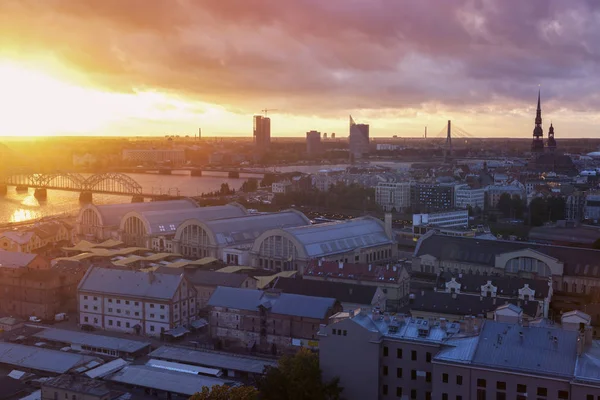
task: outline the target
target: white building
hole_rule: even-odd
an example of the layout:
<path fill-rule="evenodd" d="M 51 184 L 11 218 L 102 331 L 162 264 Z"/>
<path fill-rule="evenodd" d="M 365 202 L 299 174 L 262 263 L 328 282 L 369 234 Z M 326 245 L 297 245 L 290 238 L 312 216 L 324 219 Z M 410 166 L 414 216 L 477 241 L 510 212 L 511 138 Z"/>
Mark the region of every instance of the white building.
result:
<path fill-rule="evenodd" d="M 584 215 L 584 219 L 595 220 L 600 220 L 600 193 L 596 192 L 591 193 L 587 193 L 585 197 Z"/>
<path fill-rule="evenodd" d="M 174 328 L 187 325 L 197 318 L 196 301 L 196 288 L 182 275 L 165 274 L 108 268 L 90 267 L 78 286 L 78 307 L 80 324 L 90 325 L 98 329 L 155 336 Z"/>
<path fill-rule="evenodd" d="M 455 198 L 454 204 L 456 208 L 465 209 L 469 206 L 474 209 L 474 208 L 478 207 L 483 210 L 485 203 L 485 198 L 486 188 L 472 188 L 466 184 L 455 186 L 454 194 Z"/>
<path fill-rule="evenodd" d="M 297 270 L 302 271 L 312 261 L 318 259 L 330 261 L 357 263 L 376 263 L 383 264 L 397 261 L 397 247 L 393 237 L 390 214 L 385 223 L 378 219 L 371 217 L 365 217 L 342 221 L 297 227 L 272 229 L 265 232 L 255 240 L 250 253 L 252 266 L 280 271 L 287 270 Z"/>
<path fill-rule="evenodd" d="M 184 149 L 123 149 L 122 154 L 122 160 L 142 164 L 151 164 L 171 162 L 174 165 L 181 165 L 185 163 L 186 159 Z"/>
<path fill-rule="evenodd" d="M 526 199 L 526 194 L 524 186 L 522 185 L 492 185 L 487 187 L 488 199 L 488 205 L 493 208 L 496 208 L 499 200 L 503 193 L 508 193 L 511 197 L 514 195 L 518 195 L 522 200 Z"/>
<path fill-rule="evenodd" d="M 461 229 L 468 228 L 469 224 L 469 216 L 467 210 L 459 210 L 457 211 L 453 211 L 423 214 L 413 214 L 413 232 L 425 233 L 422 228 L 432 227 Z"/>
<path fill-rule="evenodd" d="M 275 194 L 283 194 L 287 193 L 291 190 L 292 186 L 292 182 L 288 180 L 284 180 L 286 181 L 276 182 L 272 184 L 272 193 Z"/>
<path fill-rule="evenodd" d="M 400 212 L 411 206 L 411 182 L 381 182 L 376 187 L 376 202 L 382 207 L 384 211 L 390 211 L 394 210 Z"/>
<path fill-rule="evenodd" d="M 325 192 L 329 191 L 330 187 L 338 183 L 344 182 L 344 170 L 322 170 L 312 176 L 312 181 L 313 185 L 317 190 Z"/>

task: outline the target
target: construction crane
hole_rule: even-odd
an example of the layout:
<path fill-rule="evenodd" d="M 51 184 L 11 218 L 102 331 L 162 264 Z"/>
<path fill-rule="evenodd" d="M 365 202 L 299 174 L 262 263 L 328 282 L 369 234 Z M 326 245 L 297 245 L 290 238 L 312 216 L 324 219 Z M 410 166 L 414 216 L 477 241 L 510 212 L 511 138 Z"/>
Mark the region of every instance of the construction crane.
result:
<path fill-rule="evenodd" d="M 271 111 L 279 111 L 276 109 L 270 109 L 266 108 L 260 111 L 264 112 L 265 117 L 267 117 L 268 112 Z"/>

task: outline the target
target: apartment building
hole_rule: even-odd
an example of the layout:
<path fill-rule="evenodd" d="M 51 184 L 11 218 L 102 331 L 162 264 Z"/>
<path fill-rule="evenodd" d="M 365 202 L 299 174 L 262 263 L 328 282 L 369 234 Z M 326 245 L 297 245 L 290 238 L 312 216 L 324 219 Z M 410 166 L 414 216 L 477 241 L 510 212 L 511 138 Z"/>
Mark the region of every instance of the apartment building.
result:
<path fill-rule="evenodd" d="M 384 211 L 392 211 L 401 212 L 411 207 L 411 182 L 381 182 L 376 187 L 376 203 L 381 206 Z"/>
<path fill-rule="evenodd" d="M 318 339 L 316 335 L 320 325 L 326 323 L 331 315 L 341 311 L 342 307 L 336 299 L 283 293 L 275 290 L 268 291 L 223 287 L 218 287 L 208 302 L 210 310 L 209 317 L 211 336 L 222 341 L 225 346 L 241 347 L 276 353 L 296 351 L 299 347 L 319 348 Z"/>
<path fill-rule="evenodd" d="M 411 186 L 411 205 L 413 209 L 423 212 L 437 211 L 450 210 L 454 208 L 454 184 L 417 183 Z"/>
<path fill-rule="evenodd" d="M 109 268 L 91 267 L 83 278 L 78 287 L 79 317 L 80 324 L 89 325 L 99 329 L 153 336 L 157 336 L 176 327 L 185 326 L 197 318 L 196 297 L 196 290 L 183 274 L 177 275 Z"/>
<path fill-rule="evenodd" d="M 68 244 L 72 242 L 74 231 L 74 227 L 62 221 L 51 221 L 53 222 L 40 223 L 30 227 L 15 230 L 11 230 L 0 232 L 0 250 L 29 253 L 34 252 L 40 252 L 46 248 L 50 248 L 55 245 Z"/>
<path fill-rule="evenodd" d="M 567 316 L 561 325 L 539 320 L 531 323 L 519 320 L 518 314 L 502 314 L 503 310 L 499 310 L 495 320 L 482 320 L 474 317 L 466 318 L 457 323 L 443 321 L 433 322 L 427 320 L 360 311 L 334 315 L 329 325 L 320 328 L 320 365 L 325 379 L 339 377 L 347 400 L 377 399 L 446 400 L 519 399 L 596 400 L 600 394 L 600 343 L 591 341 L 591 330 L 585 319 L 574 315 Z M 576 324 L 570 323 L 570 319 L 584 321 Z"/>
<path fill-rule="evenodd" d="M 466 184 L 461 185 L 456 185 L 454 193 L 454 204 L 456 208 L 463 209 L 470 207 L 474 209 L 477 208 L 483 210 L 485 205 L 486 188 L 473 188 Z"/>

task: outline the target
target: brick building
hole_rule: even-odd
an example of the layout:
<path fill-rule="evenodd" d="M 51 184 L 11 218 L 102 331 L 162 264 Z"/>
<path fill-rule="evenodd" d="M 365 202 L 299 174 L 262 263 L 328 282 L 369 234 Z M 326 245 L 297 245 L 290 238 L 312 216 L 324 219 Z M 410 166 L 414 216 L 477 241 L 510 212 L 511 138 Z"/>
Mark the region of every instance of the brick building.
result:
<path fill-rule="evenodd" d="M 239 346 L 262 351 L 281 352 L 292 351 L 302 347 L 318 348 L 318 341 L 317 332 L 321 324 L 326 324 L 330 316 L 341 310 L 341 306 L 337 299 L 289 294 L 276 291 L 263 291 L 248 289 L 218 287 L 208 302 L 210 308 L 209 317 L 211 336 L 222 340 L 225 345 Z"/>

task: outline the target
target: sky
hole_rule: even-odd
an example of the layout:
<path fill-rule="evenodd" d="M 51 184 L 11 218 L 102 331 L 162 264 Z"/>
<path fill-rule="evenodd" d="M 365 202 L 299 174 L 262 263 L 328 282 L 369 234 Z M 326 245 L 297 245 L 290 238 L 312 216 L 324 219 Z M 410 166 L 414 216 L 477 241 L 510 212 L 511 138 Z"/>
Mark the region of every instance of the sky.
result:
<path fill-rule="evenodd" d="M 551 120 L 557 137 L 597 137 L 600 132 L 600 2 L 596 0 L 242 0 L 0 0 L 0 135 L 97 135 L 138 136 L 171 134 L 194 135 L 200 126 L 204 136 L 252 136 L 252 116 L 270 108 L 272 136 L 302 136 L 311 129 L 347 137 L 349 113 L 357 122 L 370 124 L 371 136 L 421 136 L 427 125 L 430 138 L 443 131 L 447 120 L 474 136 L 527 138 L 532 136 L 538 90 L 541 89 L 545 133 Z"/>

